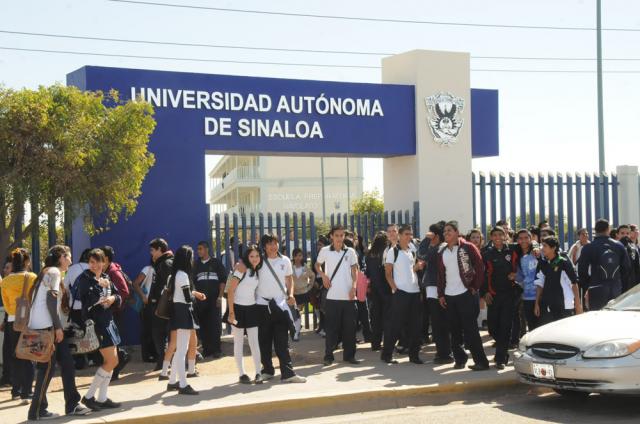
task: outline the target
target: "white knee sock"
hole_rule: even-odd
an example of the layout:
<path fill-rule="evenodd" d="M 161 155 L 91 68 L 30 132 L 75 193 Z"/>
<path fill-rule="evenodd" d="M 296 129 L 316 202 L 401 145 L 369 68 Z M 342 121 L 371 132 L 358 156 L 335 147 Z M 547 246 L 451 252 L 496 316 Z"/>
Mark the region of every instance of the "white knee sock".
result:
<path fill-rule="evenodd" d="M 87 399 L 91 399 L 95 397 L 96 392 L 102 385 L 105 379 L 110 378 L 111 374 L 106 371 L 101 367 L 97 369 L 91 384 L 85 396 Z"/>
<path fill-rule="evenodd" d="M 193 374 L 195 373 L 195 369 L 196 361 L 195 359 L 188 359 L 188 374 Z"/>
<path fill-rule="evenodd" d="M 170 379 L 169 380 L 170 384 L 175 384 L 179 379 L 179 387 L 183 388 L 187 386 L 185 363 L 186 354 L 188 349 L 191 330 L 181 329 L 177 329 L 177 340 L 176 351 L 174 354 L 171 365 L 171 371 L 169 375 Z"/>
<path fill-rule="evenodd" d="M 261 356 L 259 344 L 258 331 L 258 327 L 247 328 L 247 331 L 248 340 L 254 365 L 255 369 L 255 375 L 259 374 L 261 370 Z"/>
<path fill-rule="evenodd" d="M 166 361 L 162 361 L 162 371 L 160 371 L 160 375 L 162 375 L 166 376 L 169 372 L 169 364 L 172 362 Z"/>
<path fill-rule="evenodd" d="M 245 374 L 243 358 L 244 333 L 244 329 L 242 329 L 232 326 L 232 333 L 234 340 L 234 356 L 240 377 Z"/>
<path fill-rule="evenodd" d="M 297 335 L 299 336 L 301 331 L 301 319 L 297 319 L 294 323 L 295 330 Z"/>
<path fill-rule="evenodd" d="M 103 379 L 102 383 L 99 388 L 98 393 L 97 401 L 100 402 L 105 402 L 107 399 L 107 393 L 108 387 L 110 383 L 113 372 L 114 371 L 108 372 L 108 376 Z"/>

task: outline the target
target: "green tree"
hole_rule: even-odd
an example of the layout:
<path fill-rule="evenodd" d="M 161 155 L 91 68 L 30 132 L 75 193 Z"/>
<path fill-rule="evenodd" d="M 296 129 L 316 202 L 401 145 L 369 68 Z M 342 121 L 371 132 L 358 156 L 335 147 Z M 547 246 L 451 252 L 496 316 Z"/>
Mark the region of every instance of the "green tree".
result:
<path fill-rule="evenodd" d="M 4 254 L 15 246 L 21 244 L 37 220 L 16 229 L 16 224 L 23 215 L 26 201 L 34 207 L 37 215 L 63 210 L 72 217 L 79 207 L 92 212 L 85 220 L 85 229 L 91 233 L 106 229 L 108 225 L 135 212 L 143 180 L 155 159 L 147 149 L 149 138 L 155 127 L 152 107 L 146 102 L 120 102 L 117 92 L 84 92 L 74 87 L 55 85 L 34 90 L 27 89 L 15 90 L 0 88 L 0 254 Z"/>
<path fill-rule="evenodd" d="M 384 202 L 382 197 L 379 191 L 376 189 L 372 191 L 365 191 L 361 198 L 352 201 L 352 209 L 354 214 L 379 213 L 384 212 Z"/>

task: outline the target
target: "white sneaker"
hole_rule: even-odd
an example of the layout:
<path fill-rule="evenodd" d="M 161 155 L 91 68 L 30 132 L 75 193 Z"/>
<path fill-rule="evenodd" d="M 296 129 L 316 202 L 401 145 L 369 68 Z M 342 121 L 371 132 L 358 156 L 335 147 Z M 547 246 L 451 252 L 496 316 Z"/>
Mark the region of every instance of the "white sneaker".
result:
<path fill-rule="evenodd" d="M 273 374 L 265 373 L 261 373 L 261 379 L 263 382 L 266 381 L 270 380 L 274 378 L 274 376 Z"/>
<path fill-rule="evenodd" d="M 308 380 L 304 377 L 298 375 L 294 375 L 294 376 L 282 380 L 282 383 L 306 383 L 307 381 Z"/>

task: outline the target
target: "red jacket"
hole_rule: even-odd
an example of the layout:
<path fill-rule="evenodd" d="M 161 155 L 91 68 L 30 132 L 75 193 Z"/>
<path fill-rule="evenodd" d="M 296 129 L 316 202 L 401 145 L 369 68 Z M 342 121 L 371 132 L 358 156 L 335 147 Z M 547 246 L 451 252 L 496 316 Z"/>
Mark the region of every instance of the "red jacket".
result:
<path fill-rule="evenodd" d="M 462 238 L 459 238 L 458 245 L 458 265 L 461 279 L 465 287 L 469 289 L 479 290 L 482 287 L 484 279 L 484 265 L 482 257 L 477 247 Z M 445 247 L 440 250 L 438 257 L 438 297 L 445 297 L 446 277 L 446 271 L 443 260 L 443 251 L 449 247 Z"/>
<path fill-rule="evenodd" d="M 109 278 L 113 283 L 118 291 L 121 298 L 121 307 L 124 307 L 128 298 L 130 294 L 127 282 L 123 274 L 122 269 L 120 265 L 114 262 L 112 262 L 106 271 Z"/>

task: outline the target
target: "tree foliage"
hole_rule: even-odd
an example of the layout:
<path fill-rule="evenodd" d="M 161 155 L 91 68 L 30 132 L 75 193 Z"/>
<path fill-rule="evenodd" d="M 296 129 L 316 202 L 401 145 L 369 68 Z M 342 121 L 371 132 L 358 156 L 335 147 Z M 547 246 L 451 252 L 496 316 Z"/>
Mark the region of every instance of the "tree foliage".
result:
<path fill-rule="evenodd" d="M 352 202 L 352 209 L 354 214 L 379 213 L 384 212 L 384 204 L 383 199 L 379 191 L 376 189 L 372 191 L 365 191 L 361 198 L 357 199 Z"/>
<path fill-rule="evenodd" d="M 91 234 L 134 212 L 144 179 L 155 158 L 146 148 L 155 126 L 152 107 L 146 102 L 120 102 L 117 92 L 84 92 L 74 87 L 55 85 L 34 90 L 27 89 L 15 90 L 0 88 L 0 253 L 4 253 L 22 241 L 32 225 L 16 229 L 18 233 L 13 237 L 15 222 L 23 215 L 25 202 L 35 205 L 38 214 L 65 207 L 66 213 L 73 213 L 72 205 L 84 205 L 91 213 L 85 221 L 85 227 Z"/>

